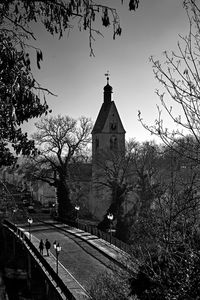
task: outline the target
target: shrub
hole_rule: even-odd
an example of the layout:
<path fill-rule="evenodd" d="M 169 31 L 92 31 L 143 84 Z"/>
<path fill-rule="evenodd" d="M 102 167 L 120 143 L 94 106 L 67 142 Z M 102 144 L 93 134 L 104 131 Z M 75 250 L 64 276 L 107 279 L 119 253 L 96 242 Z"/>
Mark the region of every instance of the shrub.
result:
<path fill-rule="evenodd" d="M 130 285 L 128 279 L 126 275 L 119 275 L 118 273 L 104 272 L 105 273 L 101 273 L 95 278 L 93 282 L 90 290 L 90 294 L 93 300 L 136 300 L 139 299 L 135 296 L 131 296 L 131 292 Z"/>

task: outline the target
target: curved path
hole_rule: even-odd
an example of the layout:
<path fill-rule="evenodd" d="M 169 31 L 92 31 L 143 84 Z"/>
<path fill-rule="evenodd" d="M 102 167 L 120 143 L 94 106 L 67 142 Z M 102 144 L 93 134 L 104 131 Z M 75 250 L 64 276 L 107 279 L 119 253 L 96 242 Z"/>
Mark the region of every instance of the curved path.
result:
<path fill-rule="evenodd" d="M 113 260 L 111 256 L 105 254 L 96 247 L 90 243 L 94 242 L 95 243 L 98 238 L 89 234 L 85 232 L 79 232 L 79 234 L 72 234 L 73 228 L 66 225 L 54 223 L 49 224 L 39 223 L 33 223 L 31 227 L 31 238 L 37 248 L 41 238 L 45 241 L 46 237 L 51 243 L 51 250 L 50 257 L 46 257 L 46 252 L 44 249 L 44 254 L 45 258 L 49 261 L 53 259 L 53 268 L 56 269 L 56 265 L 55 252 L 53 248 L 53 242 L 56 240 L 61 245 L 62 249 L 59 255 L 59 276 L 63 270 L 64 268 L 70 275 L 80 286 L 85 292 L 89 290 L 91 286 L 92 282 L 99 273 L 106 272 L 115 272 L 122 271 L 120 267 Z M 28 226 L 21 225 L 20 227 L 28 233 Z"/>

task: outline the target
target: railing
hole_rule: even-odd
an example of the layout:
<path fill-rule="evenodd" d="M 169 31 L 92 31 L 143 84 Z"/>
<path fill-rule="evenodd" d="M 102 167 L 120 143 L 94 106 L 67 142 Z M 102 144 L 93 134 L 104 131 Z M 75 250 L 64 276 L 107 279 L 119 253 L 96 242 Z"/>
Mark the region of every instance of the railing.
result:
<path fill-rule="evenodd" d="M 76 222 L 69 220 L 58 218 L 57 219 L 57 220 L 68 225 L 72 226 L 84 231 L 89 232 L 89 233 L 98 237 L 114 245 L 120 249 L 128 253 L 132 252 L 131 251 L 131 246 L 118 239 L 111 234 L 103 231 L 99 229 L 94 225 L 86 224 L 81 221 Z"/>
<path fill-rule="evenodd" d="M 51 277 L 52 279 L 48 278 L 49 282 L 53 285 L 52 280 L 53 280 L 58 288 L 60 288 L 61 291 L 65 296 L 67 300 L 76 300 L 75 298 L 58 275 L 52 268 L 45 259 L 39 252 L 29 239 L 25 234 L 25 233 L 18 228 L 13 224 L 7 220 L 4 220 L 4 224 L 9 228 L 15 232 L 18 236 L 18 237 L 23 239 L 23 240 L 31 250 L 33 253 L 43 266 Z M 61 297 L 58 291 L 58 295 Z"/>

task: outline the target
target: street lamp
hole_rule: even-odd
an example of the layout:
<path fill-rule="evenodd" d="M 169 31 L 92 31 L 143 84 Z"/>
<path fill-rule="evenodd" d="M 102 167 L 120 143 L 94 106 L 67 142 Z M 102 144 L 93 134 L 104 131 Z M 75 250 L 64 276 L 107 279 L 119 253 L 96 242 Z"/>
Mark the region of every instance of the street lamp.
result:
<path fill-rule="evenodd" d="M 54 248 L 56 252 L 56 272 L 58 275 L 58 258 L 59 254 L 61 251 L 61 247 L 58 242 L 57 244 L 56 241 L 53 243 Z"/>
<path fill-rule="evenodd" d="M 17 208 L 14 208 L 13 211 L 13 222 L 15 226 L 15 213 L 17 212 Z"/>
<path fill-rule="evenodd" d="M 30 231 L 31 227 L 32 222 L 33 224 L 33 219 L 32 218 L 28 218 L 29 228 L 29 238 L 31 242 L 31 229 Z"/>
<path fill-rule="evenodd" d="M 76 212 L 77 226 L 78 227 L 79 213 L 80 207 L 81 206 L 77 205 L 75 207 Z"/>
<path fill-rule="evenodd" d="M 109 213 L 107 216 L 108 219 L 110 223 L 110 245 L 111 243 L 112 235 L 111 224 L 112 226 L 112 221 L 114 217 L 112 213 Z"/>
<path fill-rule="evenodd" d="M 15 238 L 13 238 L 13 248 L 14 258 L 15 256 L 16 247 L 15 244 Z M 17 208 L 14 208 L 13 211 L 13 222 L 15 226 L 15 213 L 17 212 Z"/>
<path fill-rule="evenodd" d="M 57 241 L 56 243 L 56 239 L 53 244 L 54 249 L 56 249 Z"/>

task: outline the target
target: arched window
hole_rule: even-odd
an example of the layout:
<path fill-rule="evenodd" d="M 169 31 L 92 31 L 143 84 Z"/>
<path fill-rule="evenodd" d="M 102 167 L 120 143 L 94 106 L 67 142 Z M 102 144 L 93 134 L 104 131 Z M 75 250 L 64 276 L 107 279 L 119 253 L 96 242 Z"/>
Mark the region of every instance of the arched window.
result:
<path fill-rule="evenodd" d="M 117 144 L 117 137 L 113 135 L 112 135 L 110 139 L 110 149 L 112 150 L 116 150 L 118 145 Z"/>
<path fill-rule="evenodd" d="M 116 131 L 117 129 L 117 123 L 115 122 L 111 122 L 110 125 L 110 131 Z"/>

